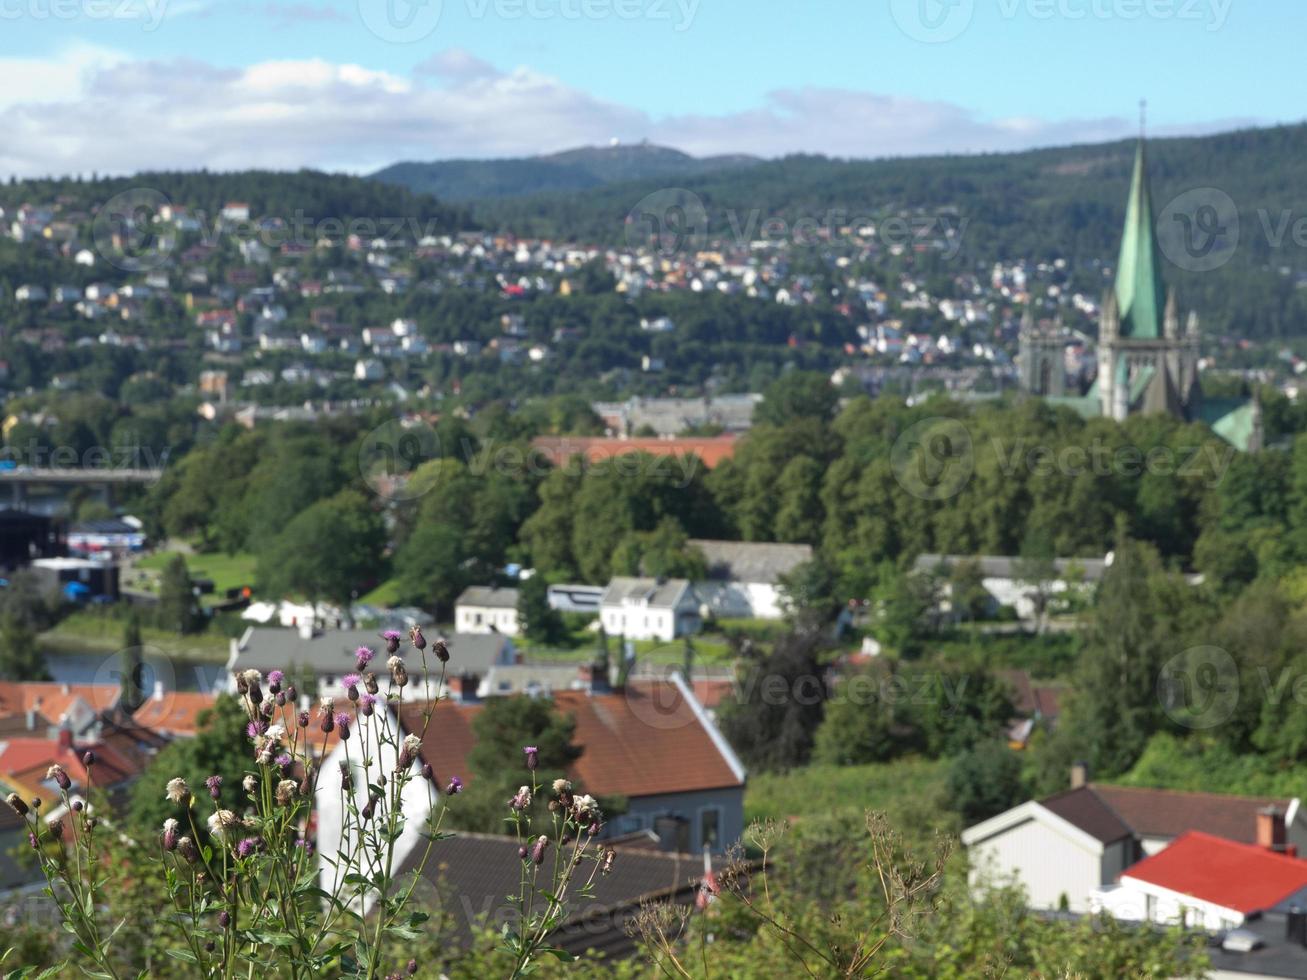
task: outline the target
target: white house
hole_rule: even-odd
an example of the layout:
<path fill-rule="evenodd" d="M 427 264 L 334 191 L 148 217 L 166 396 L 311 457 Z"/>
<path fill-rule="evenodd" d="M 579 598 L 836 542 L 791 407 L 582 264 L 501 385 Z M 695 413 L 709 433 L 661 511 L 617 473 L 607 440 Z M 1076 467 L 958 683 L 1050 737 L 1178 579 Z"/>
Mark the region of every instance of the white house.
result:
<path fill-rule="evenodd" d="M 473 586 L 466 589 L 458 598 L 455 605 L 455 628 L 457 632 L 469 634 L 482 634 L 497 633 L 514 636 L 519 634 L 518 611 L 518 590 L 511 588 Z"/>
<path fill-rule="evenodd" d="M 1156 855 L 1140 861 L 1120 875 L 1120 884 L 1100 890 L 1094 897 L 1093 910 L 1126 921 L 1185 926 L 1213 931 L 1231 931 L 1275 908 L 1292 904 L 1302 907 L 1307 897 L 1307 861 L 1267 846 L 1237 842 L 1199 832 L 1190 832 Z"/>
<path fill-rule="evenodd" d="M 698 549 L 705 557 L 708 569 L 708 580 L 695 583 L 695 590 L 701 600 L 718 618 L 748 618 L 779 619 L 783 615 L 779 580 L 800 565 L 812 559 L 813 551 L 810 545 L 738 542 L 692 539 L 687 544 Z"/>
<path fill-rule="evenodd" d="M 680 636 L 698 632 L 702 625 L 698 598 L 689 581 L 682 579 L 666 579 L 618 577 L 611 580 L 600 603 L 600 621 L 608 634 L 634 640 L 659 640 L 669 642 Z"/>
<path fill-rule="evenodd" d="M 1066 907 L 1079 914 L 1092 911 L 1103 889 L 1115 884 L 1124 871 L 1143 858 L 1161 852 L 1175 839 L 1192 831 L 1219 835 L 1237 842 L 1255 843 L 1259 834 L 1258 813 L 1273 806 L 1285 814 L 1285 837 L 1290 845 L 1307 846 L 1307 832 L 1297 800 L 1279 800 L 1095 784 L 1084 784 L 1040 801 L 1030 801 L 965 830 L 961 838 L 969 853 L 972 885 L 1014 879 L 1026 889 L 1031 907 L 1042 911 Z"/>
<path fill-rule="evenodd" d="M 1003 556 L 951 556 L 928 554 L 917 557 L 914 568 L 917 573 L 935 575 L 941 578 L 941 612 L 952 613 L 952 589 L 947 577 L 961 565 L 971 563 L 979 569 L 984 590 L 988 593 L 987 605 L 991 614 L 1003 607 L 1012 607 L 1022 619 L 1032 619 L 1038 614 L 1037 601 L 1041 590 L 1045 597 L 1060 596 L 1072 591 L 1088 595 L 1102 578 L 1111 563 L 1111 556 L 1101 559 L 1054 559 L 1051 563 L 1051 579 L 1036 581 L 1037 566 L 1025 564 L 1020 558 Z"/>

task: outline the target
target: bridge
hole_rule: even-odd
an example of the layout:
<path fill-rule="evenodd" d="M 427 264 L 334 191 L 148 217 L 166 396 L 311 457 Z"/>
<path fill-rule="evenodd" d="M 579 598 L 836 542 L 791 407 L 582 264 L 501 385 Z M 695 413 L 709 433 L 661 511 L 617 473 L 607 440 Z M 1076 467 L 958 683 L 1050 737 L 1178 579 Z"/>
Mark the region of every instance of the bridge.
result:
<path fill-rule="evenodd" d="M 164 469 L 93 468 L 18 467 L 0 468 L 0 487 L 8 486 L 10 490 L 10 507 L 49 515 L 61 508 L 68 491 L 83 487 L 94 492 L 107 504 L 113 505 L 116 488 L 127 486 L 150 486 L 158 482 Z"/>

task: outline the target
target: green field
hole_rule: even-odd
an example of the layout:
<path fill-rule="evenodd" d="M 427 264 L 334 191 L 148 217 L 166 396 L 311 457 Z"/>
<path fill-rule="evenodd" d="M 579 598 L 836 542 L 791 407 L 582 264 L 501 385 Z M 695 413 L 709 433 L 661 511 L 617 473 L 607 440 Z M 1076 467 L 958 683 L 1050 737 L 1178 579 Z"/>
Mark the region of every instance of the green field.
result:
<path fill-rule="evenodd" d="M 945 764 L 937 761 L 906 758 L 890 763 L 842 767 L 832 766 L 812 766 L 776 774 L 750 774 L 745 799 L 745 822 L 767 819 L 783 820 L 831 814 L 841 810 L 865 811 L 872 810 L 885 811 L 897 820 L 930 821 L 930 825 L 951 830 L 956 818 L 940 804 L 944 794 Z"/>
<path fill-rule="evenodd" d="M 52 629 L 39 635 L 37 644 L 47 652 L 117 651 L 122 647 L 125 622 L 107 611 L 81 610 L 68 615 Z M 142 640 L 146 645 L 156 647 L 166 654 L 177 659 L 189 660 L 222 661 L 229 653 L 229 639 L 215 629 L 202 634 L 184 636 L 164 631 L 144 623 L 141 628 Z"/>
<path fill-rule="evenodd" d="M 215 587 L 214 597 L 223 598 L 227 589 L 248 585 L 253 585 L 257 560 L 254 555 L 246 553 L 231 554 L 212 553 L 184 555 L 188 570 L 192 577 L 213 580 Z M 134 567 L 144 571 L 159 573 L 176 552 L 156 552 L 135 562 Z"/>

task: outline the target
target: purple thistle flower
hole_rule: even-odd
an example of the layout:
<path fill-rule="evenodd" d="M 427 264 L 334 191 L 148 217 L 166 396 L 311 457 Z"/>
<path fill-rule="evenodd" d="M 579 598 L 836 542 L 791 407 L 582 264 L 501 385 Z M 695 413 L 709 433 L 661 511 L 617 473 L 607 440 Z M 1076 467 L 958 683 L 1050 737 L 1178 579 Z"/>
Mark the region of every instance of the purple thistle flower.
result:
<path fill-rule="evenodd" d="M 410 959 L 407 965 L 407 972 L 409 976 L 413 976 L 417 974 L 418 964 L 416 959 Z"/>
<path fill-rule="evenodd" d="M 518 853 L 521 860 L 525 860 L 528 856 L 529 850 L 525 844 L 519 847 Z"/>
<path fill-rule="evenodd" d="M 532 849 L 531 857 L 534 863 L 538 866 L 543 863 L 545 852 L 548 847 L 549 841 L 547 836 L 541 835 L 537 839 Z"/>
<path fill-rule="evenodd" d="M 299 727 L 304 728 L 308 727 L 310 720 L 310 716 L 308 710 L 301 710 L 298 715 L 297 720 Z"/>
<path fill-rule="evenodd" d="M 267 676 L 268 684 L 270 692 L 275 695 L 281 691 L 281 683 L 284 678 L 284 673 L 279 670 L 271 670 Z"/>
<path fill-rule="evenodd" d="M 454 795 L 461 792 L 464 784 L 462 780 L 457 776 L 452 776 L 445 790 L 447 795 Z"/>
<path fill-rule="evenodd" d="M 213 800 L 218 800 L 220 795 L 220 790 L 223 780 L 222 776 L 216 774 L 210 776 L 205 779 L 205 784 L 208 789 L 210 795 Z"/>
<path fill-rule="evenodd" d="M 360 713 L 365 716 L 372 716 L 374 711 L 374 707 L 378 700 L 376 696 L 370 693 L 364 693 L 360 699 Z"/>
<path fill-rule="evenodd" d="M 286 703 L 286 695 L 284 691 L 278 691 L 275 696 L 275 700 L 278 707 L 283 707 Z"/>
<path fill-rule="evenodd" d="M 342 685 L 346 692 L 348 699 L 356 702 L 359 697 L 359 685 L 362 679 L 359 674 L 347 674 L 342 679 Z"/>
<path fill-rule="evenodd" d="M 282 753 L 275 758 L 275 763 L 282 771 L 283 775 L 288 775 L 293 766 L 293 759 L 288 753 Z"/>
<path fill-rule="evenodd" d="M 426 648 L 426 640 L 419 625 L 414 625 L 410 630 L 410 639 L 414 647 L 420 651 Z"/>
<path fill-rule="evenodd" d="M 218 923 L 221 928 L 225 929 L 229 926 L 231 919 L 230 913 L 224 909 L 218 916 Z"/>
<path fill-rule="evenodd" d="M 336 726 L 339 730 L 339 735 L 342 740 L 347 740 L 350 735 L 350 726 L 352 719 L 350 715 L 342 712 L 335 715 L 335 722 Z"/>
<path fill-rule="evenodd" d="M 249 857 L 258 847 L 259 841 L 255 838 L 245 838 L 240 841 L 237 847 L 237 852 L 240 858 L 244 858 Z"/>
<path fill-rule="evenodd" d="M 246 729 L 247 736 L 251 738 L 256 738 L 260 733 L 258 723 L 252 721 L 247 724 Z"/>
<path fill-rule="evenodd" d="M 403 635 L 398 630 L 386 630 L 380 635 L 386 644 L 387 653 L 392 655 L 398 653 Z"/>
<path fill-rule="evenodd" d="M 526 746 L 523 750 L 526 757 L 527 770 L 534 771 L 538 768 L 538 748 L 535 746 Z"/>
<path fill-rule="evenodd" d="M 34 850 L 39 850 L 39 843 L 36 834 L 29 831 L 28 837 L 30 846 Z"/>
<path fill-rule="evenodd" d="M 361 672 L 371 661 L 374 658 L 375 654 L 371 649 L 365 646 L 361 646 L 355 651 L 356 661 L 356 669 Z"/>

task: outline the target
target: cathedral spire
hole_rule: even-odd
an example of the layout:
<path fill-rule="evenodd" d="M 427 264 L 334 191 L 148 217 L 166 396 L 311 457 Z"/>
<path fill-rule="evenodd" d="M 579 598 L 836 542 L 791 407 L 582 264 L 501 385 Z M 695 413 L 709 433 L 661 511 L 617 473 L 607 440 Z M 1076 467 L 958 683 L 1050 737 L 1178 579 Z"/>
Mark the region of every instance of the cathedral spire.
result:
<path fill-rule="evenodd" d="M 1114 288 L 1120 316 L 1120 335 L 1125 338 L 1156 339 L 1162 337 L 1166 295 L 1161 272 L 1161 263 L 1156 237 L 1147 166 L 1145 141 L 1141 138 L 1138 145 Z"/>

